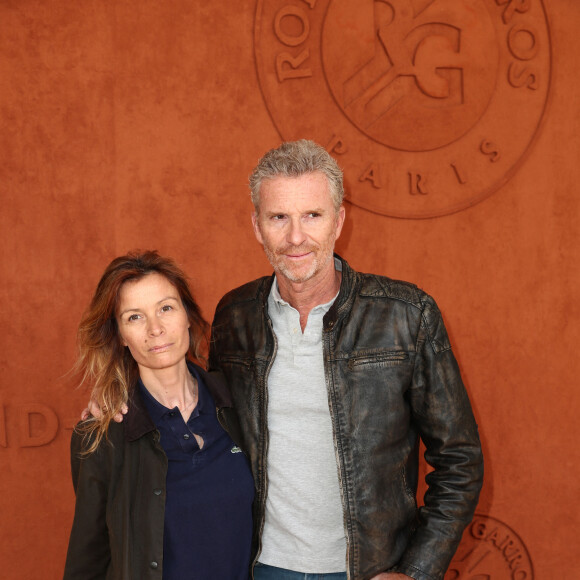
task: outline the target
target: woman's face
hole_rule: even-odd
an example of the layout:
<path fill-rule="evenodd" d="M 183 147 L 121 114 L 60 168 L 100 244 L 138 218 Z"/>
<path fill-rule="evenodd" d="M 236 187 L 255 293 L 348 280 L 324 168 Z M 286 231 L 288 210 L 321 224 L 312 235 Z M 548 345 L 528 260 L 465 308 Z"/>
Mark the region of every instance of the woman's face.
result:
<path fill-rule="evenodd" d="M 120 289 L 118 310 L 116 317 L 122 345 L 128 347 L 139 368 L 141 375 L 146 368 L 155 371 L 182 364 L 189 347 L 189 323 L 186 312 L 176 288 L 163 275 L 152 273 L 136 281 L 126 281 Z"/>

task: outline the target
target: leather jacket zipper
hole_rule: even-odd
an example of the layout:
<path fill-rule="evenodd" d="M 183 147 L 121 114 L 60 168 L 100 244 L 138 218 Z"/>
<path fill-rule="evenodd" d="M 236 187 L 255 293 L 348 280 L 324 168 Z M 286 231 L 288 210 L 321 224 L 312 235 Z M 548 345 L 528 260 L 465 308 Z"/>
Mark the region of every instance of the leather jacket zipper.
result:
<path fill-rule="evenodd" d="M 347 500 L 343 477 L 343 463 L 341 459 L 342 453 L 341 443 L 337 435 L 334 408 L 334 392 L 332 387 L 333 383 L 332 379 L 329 375 L 327 366 L 329 358 L 330 348 L 330 332 L 323 331 L 323 338 L 324 370 L 328 396 L 330 417 L 332 425 L 336 460 L 338 468 L 339 482 L 342 503 L 344 532 L 346 541 L 346 571 L 347 579 L 350 580 L 351 576 L 350 569 L 350 546 L 351 542 L 348 527 L 348 521 L 349 515 L 347 507 Z"/>
<path fill-rule="evenodd" d="M 259 490 L 261 493 L 261 503 L 260 507 L 261 519 L 259 523 L 259 535 L 258 533 L 259 542 L 257 552 L 251 567 L 251 574 L 252 580 L 254 579 L 254 568 L 257 562 L 262 549 L 262 538 L 265 522 L 266 491 L 268 486 L 268 479 L 266 462 L 267 458 L 269 440 L 267 434 L 267 429 L 268 425 L 267 418 L 267 412 L 268 400 L 267 385 L 268 377 L 276 356 L 278 343 L 270 318 L 266 315 L 267 323 L 273 339 L 274 348 L 272 352 L 264 375 L 263 388 L 262 422 L 261 427 L 263 442 L 262 448 L 263 448 L 262 454 L 260 459 L 263 476 L 263 489 Z"/>

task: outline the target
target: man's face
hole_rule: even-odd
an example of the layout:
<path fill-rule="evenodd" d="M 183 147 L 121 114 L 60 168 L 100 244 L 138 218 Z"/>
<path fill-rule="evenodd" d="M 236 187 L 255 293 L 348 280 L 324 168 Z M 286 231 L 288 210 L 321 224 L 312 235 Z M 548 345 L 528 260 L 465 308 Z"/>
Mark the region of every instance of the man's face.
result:
<path fill-rule="evenodd" d="M 342 205 L 337 214 L 331 197 L 326 176 L 318 171 L 297 177 L 278 177 L 266 180 L 261 184 L 259 214 L 253 214 L 252 220 L 256 237 L 263 246 L 267 256 L 276 273 L 293 282 L 305 282 L 315 277 L 326 268 L 334 268 L 332 261 L 334 245 L 340 234 L 344 220 L 345 211 Z"/>

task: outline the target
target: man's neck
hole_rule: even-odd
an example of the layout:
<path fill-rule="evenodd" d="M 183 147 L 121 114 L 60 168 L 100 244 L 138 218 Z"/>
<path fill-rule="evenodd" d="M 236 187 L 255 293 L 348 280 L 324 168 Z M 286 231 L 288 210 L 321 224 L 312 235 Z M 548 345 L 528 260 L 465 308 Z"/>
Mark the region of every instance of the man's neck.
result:
<path fill-rule="evenodd" d="M 316 276 L 311 279 L 301 283 L 293 282 L 281 275 L 277 275 L 278 286 L 281 298 L 287 302 L 299 312 L 301 329 L 304 331 L 308 320 L 308 316 L 312 309 L 319 305 L 327 303 L 334 298 L 339 291 L 342 277 L 342 273 L 335 269 L 334 258 L 329 263 L 329 267 L 325 269 Z"/>

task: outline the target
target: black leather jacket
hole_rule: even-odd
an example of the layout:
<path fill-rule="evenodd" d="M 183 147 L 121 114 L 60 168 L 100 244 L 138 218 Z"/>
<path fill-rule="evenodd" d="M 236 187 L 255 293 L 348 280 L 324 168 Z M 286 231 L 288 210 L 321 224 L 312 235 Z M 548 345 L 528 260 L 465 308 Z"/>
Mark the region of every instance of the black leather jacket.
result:
<path fill-rule="evenodd" d="M 85 457 L 79 455 L 83 448 L 83 436 L 74 430 L 71 441 L 71 462 L 73 482 L 76 495 L 76 503 L 63 580 L 161 580 L 163 572 L 163 544 L 167 458 L 159 442 L 159 434 L 145 407 L 138 390 L 134 389 L 127 414 L 122 423 L 112 423 L 108 430 L 108 441 L 103 440 L 95 452 Z M 229 392 L 221 376 L 196 367 L 217 405 L 217 416 L 220 423 L 228 432 L 236 444 L 240 445 L 239 427 Z"/>
<path fill-rule="evenodd" d="M 347 550 L 346 559 L 348 579 L 365 580 L 387 570 L 399 571 L 418 580 L 441 579 L 473 514 L 482 484 L 483 462 L 477 428 L 439 310 L 432 298 L 411 284 L 353 271 L 342 259 L 342 281 L 339 295 L 325 316 L 323 331 L 324 364 L 342 499 Z M 274 276 L 258 279 L 227 294 L 218 305 L 212 327 L 210 367 L 224 371 L 233 396 L 256 483 L 254 547 L 256 558 L 260 550 L 268 485 L 267 468 L 268 436 L 268 374 L 276 353 L 277 344 L 267 310 L 267 300 Z M 428 490 L 419 510 L 415 499 L 418 477 L 419 438 L 426 444 L 425 458 L 434 470 L 427 475 Z"/>

